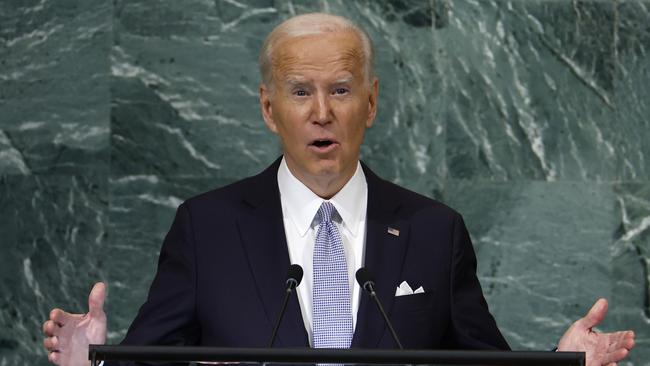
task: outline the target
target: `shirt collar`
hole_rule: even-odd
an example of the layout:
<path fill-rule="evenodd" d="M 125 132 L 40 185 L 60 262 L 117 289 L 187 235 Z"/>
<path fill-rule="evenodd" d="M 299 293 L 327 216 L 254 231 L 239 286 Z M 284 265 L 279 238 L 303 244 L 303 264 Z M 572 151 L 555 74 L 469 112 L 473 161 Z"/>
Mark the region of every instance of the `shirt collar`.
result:
<path fill-rule="evenodd" d="M 314 193 L 291 173 L 283 156 L 277 175 L 279 189 L 283 206 L 283 215 L 291 219 L 301 237 L 306 235 L 319 208 L 325 200 L 321 198 Z M 366 213 L 364 209 L 367 198 L 367 184 L 361 165 L 357 162 L 357 168 L 354 174 L 341 190 L 328 201 L 333 204 L 341 218 L 343 227 L 348 230 L 353 236 L 357 236 L 357 231 L 360 223 L 365 220 Z"/>

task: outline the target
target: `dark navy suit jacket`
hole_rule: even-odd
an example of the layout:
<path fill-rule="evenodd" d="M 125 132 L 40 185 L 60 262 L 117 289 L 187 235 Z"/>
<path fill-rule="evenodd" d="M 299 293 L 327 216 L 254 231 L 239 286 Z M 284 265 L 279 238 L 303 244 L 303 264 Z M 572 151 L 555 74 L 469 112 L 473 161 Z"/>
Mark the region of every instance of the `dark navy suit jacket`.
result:
<path fill-rule="evenodd" d="M 122 344 L 153 345 L 198 345 L 230 347 L 266 347 L 283 299 L 286 273 L 290 264 L 282 216 L 280 196 L 277 181 L 278 160 L 260 174 L 189 199 L 180 206 L 161 250 L 157 272 L 146 302 L 141 308 Z M 378 294 L 406 349 L 509 349 L 489 311 L 476 275 L 476 259 L 468 233 L 460 215 L 446 206 L 381 179 L 363 165 L 368 187 L 367 223 L 365 265 L 375 276 Z M 362 294 L 352 347 L 369 348 L 392 348 L 396 347 L 378 311 L 366 294 Z M 276 342 L 277 347 L 308 347 L 309 343 L 296 296 L 290 299 Z M 414 289 L 422 285 L 426 293 L 395 297 L 396 287 L 405 279 Z M 388 227 L 399 230 L 399 236 L 388 233 Z"/>

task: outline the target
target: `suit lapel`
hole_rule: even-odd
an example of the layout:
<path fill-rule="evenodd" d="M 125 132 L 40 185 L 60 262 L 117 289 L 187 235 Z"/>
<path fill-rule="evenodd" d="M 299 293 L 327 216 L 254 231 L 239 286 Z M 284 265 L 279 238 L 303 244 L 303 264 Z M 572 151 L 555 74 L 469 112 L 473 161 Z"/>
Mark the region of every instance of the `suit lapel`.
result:
<path fill-rule="evenodd" d="M 268 331 L 269 337 L 281 307 L 287 270 L 290 263 L 285 234 L 279 190 L 277 184 L 277 174 L 280 158 L 262 173 L 250 179 L 244 202 L 250 209 L 238 217 L 238 227 L 249 263 L 251 274 L 255 280 L 256 288 L 268 320 Z M 399 218 L 400 203 L 389 199 L 388 185 L 362 164 L 368 185 L 368 196 L 366 242 L 364 266 L 374 275 L 377 293 L 386 311 L 390 315 L 394 299 L 395 290 L 399 283 L 408 242 L 409 226 L 407 221 Z M 361 348 L 376 348 L 384 334 L 388 335 L 385 324 L 376 306 L 366 293 L 362 293 L 352 347 Z M 286 347 L 299 347 L 310 346 L 302 318 L 297 296 L 292 296 L 279 330 L 276 345 Z M 389 234 L 389 228 L 399 230 L 399 235 Z"/>
<path fill-rule="evenodd" d="M 363 166 L 368 186 L 367 222 L 365 256 L 364 266 L 372 273 L 375 279 L 377 294 L 384 307 L 386 312 L 390 315 L 395 296 L 395 291 L 399 283 L 406 251 L 409 228 L 407 221 L 399 218 L 398 213 L 401 206 L 400 202 L 389 199 L 388 184 L 378 177 L 364 165 Z M 386 331 L 385 323 L 374 303 L 366 293 L 362 293 L 358 312 L 356 328 L 352 343 L 352 347 L 363 348 L 377 348 L 383 334 L 390 336 Z"/>
<path fill-rule="evenodd" d="M 283 298 L 287 271 L 290 263 L 284 228 L 281 204 L 277 180 L 277 174 L 280 158 L 268 168 L 257 176 L 250 178 L 250 184 L 245 195 L 244 202 L 250 208 L 238 218 L 238 226 L 244 248 L 248 258 L 250 270 L 255 281 L 257 291 L 266 313 L 268 324 L 262 331 L 268 330 L 269 337 L 280 311 Z M 289 301 L 275 344 L 279 346 L 290 347 L 300 347 L 309 345 L 297 297 L 293 295 Z"/>

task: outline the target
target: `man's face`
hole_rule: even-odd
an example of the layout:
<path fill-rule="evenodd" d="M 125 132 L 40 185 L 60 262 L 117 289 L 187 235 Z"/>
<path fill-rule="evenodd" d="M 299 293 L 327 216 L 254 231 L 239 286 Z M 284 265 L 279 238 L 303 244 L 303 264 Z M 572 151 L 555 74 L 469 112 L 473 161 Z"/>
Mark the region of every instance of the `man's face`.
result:
<path fill-rule="evenodd" d="M 362 46 L 358 36 L 351 32 L 337 32 L 299 37 L 281 42 L 274 51 L 272 66 L 273 72 L 273 91 L 261 86 L 260 97 L 264 119 L 270 130 L 278 134 L 282 142 L 285 159 L 292 173 L 303 182 L 321 179 L 333 181 L 341 179 L 347 180 L 354 174 L 365 130 L 372 125 L 376 113 L 377 81 L 367 82 L 364 68 Z"/>

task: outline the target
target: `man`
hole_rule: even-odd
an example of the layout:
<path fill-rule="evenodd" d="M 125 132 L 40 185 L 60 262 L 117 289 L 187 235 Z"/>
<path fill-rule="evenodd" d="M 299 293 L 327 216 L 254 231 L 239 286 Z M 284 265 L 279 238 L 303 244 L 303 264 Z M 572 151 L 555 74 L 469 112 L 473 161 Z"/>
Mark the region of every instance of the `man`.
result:
<path fill-rule="evenodd" d="M 261 174 L 193 198 L 181 205 L 161 251 L 158 270 L 147 299 L 122 344 L 212 345 L 217 346 L 265 346 L 280 307 L 286 269 L 293 262 L 305 268 L 305 277 L 290 305 L 278 333 L 278 346 L 391 348 L 396 347 L 377 311 L 353 280 L 355 270 L 363 266 L 375 273 L 378 292 L 406 348 L 509 349 L 487 308 L 476 274 L 476 259 L 461 216 L 446 206 L 380 179 L 358 161 L 365 130 L 373 125 L 377 107 L 378 81 L 372 72 L 372 45 L 364 32 L 344 18 L 325 14 L 307 14 L 284 21 L 268 36 L 260 56 L 261 79 L 260 98 L 262 114 L 268 128 L 280 137 L 284 155 Z M 50 362 L 61 365 L 87 365 L 87 346 L 106 342 L 106 316 L 102 309 L 106 287 L 99 282 L 90 293 L 88 314 L 70 314 L 55 308 L 43 327 Z M 598 333 L 591 331 L 605 316 L 608 304 L 601 298 L 585 317 L 574 323 L 558 343 L 558 350 L 586 351 L 588 366 L 613 364 L 624 358 L 634 345 L 634 332 Z M 406 296 L 394 296 L 404 291 L 411 292 Z"/>

